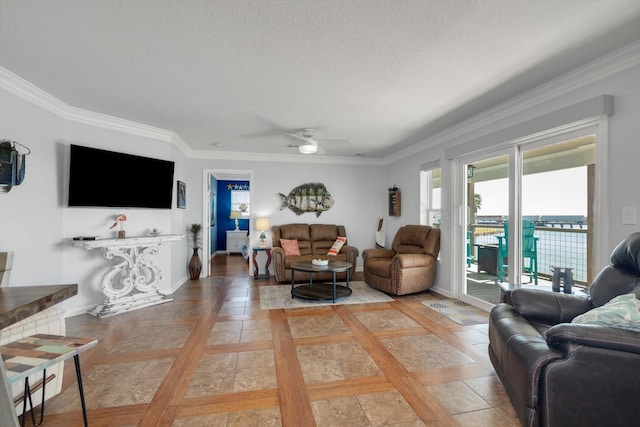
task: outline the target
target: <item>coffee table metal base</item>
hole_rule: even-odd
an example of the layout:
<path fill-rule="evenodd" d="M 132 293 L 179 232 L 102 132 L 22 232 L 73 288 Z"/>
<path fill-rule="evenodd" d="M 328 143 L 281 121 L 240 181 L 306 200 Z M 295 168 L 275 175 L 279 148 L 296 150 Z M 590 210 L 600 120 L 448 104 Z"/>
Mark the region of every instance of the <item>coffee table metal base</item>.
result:
<path fill-rule="evenodd" d="M 335 285 L 335 297 L 334 294 L 334 285 L 331 283 L 316 283 L 311 285 L 302 285 L 294 287 L 292 291 L 292 297 L 314 300 L 332 300 L 334 303 L 336 298 L 346 297 L 352 295 L 352 289 L 346 286 L 340 285 Z"/>
<path fill-rule="evenodd" d="M 291 264 L 291 292 L 292 298 L 296 297 L 308 299 L 325 300 L 331 300 L 335 303 L 336 298 L 350 296 L 352 291 L 349 287 L 349 275 L 348 270 L 352 267 L 351 263 L 339 261 L 330 261 L 328 265 L 322 266 L 317 266 L 309 261 Z M 313 284 L 313 273 L 332 272 L 332 284 L 322 283 Z M 305 285 L 295 286 L 295 271 L 305 272 L 309 273 L 309 284 Z M 346 277 L 346 286 L 336 285 L 336 274 L 339 272 L 347 272 Z"/>

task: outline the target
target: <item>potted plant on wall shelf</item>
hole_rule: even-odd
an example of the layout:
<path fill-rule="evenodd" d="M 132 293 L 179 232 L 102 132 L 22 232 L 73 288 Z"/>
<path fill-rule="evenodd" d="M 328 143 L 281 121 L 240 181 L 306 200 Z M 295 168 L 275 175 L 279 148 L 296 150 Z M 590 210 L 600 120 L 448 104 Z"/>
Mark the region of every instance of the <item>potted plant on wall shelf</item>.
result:
<path fill-rule="evenodd" d="M 191 224 L 190 229 L 193 245 L 193 253 L 191 259 L 189 263 L 189 274 L 191 280 L 195 280 L 199 279 L 202 268 L 202 263 L 199 257 L 198 251 L 200 248 L 198 244 L 200 236 L 200 232 L 202 227 L 201 224 Z"/>

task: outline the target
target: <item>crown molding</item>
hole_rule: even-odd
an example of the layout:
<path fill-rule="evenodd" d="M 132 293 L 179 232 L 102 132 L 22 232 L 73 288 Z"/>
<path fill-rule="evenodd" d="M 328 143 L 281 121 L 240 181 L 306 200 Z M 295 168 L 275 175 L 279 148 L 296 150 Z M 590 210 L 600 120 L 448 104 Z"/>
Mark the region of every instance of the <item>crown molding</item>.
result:
<path fill-rule="evenodd" d="M 442 131 L 422 141 L 384 158 L 384 164 L 386 165 L 420 153 L 432 147 L 477 131 L 477 130 L 535 106 L 553 99 L 559 96 L 589 85 L 634 67 L 640 65 L 640 39 L 560 76 L 513 98 Z"/>
<path fill-rule="evenodd" d="M 242 161 L 294 163 L 323 164 L 355 165 L 370 166 L 379 166 L 383 165 L 383 159 L 379 158 L 355 157 L 346 157 L 311 154 L 307 155 L 303 154 L 273 154 L 265 153 L 243 152 L 215 151 L 207 150 L 193 150 L 191 158 L 208 159 Z"/>
<path fill-rule="evenodd" d="M 181 138 L 174 132 L 103 114 L 71 106 L 4 68 L 0 66 L 0 88 L 17 96 L 66 120 L 125 133 L 166 142 L 171 142 L 186 155 L 191 151 Z"/>
<path fill-rule="evenodd" d="M 198 150 L 191 149 L 177 133 L 159 128 L 71 106 L 0 66 L 0 88 L 9 92 L 66 120 L 152 139 L 171 143 L 185 155 L 190 158 L 267 162 L 277 162 L 327 164 L 362 165 L 382 165 L 382 159 L 361 157 L 346 157 L 315 155 L 283 154 L 271 154 Z"/>

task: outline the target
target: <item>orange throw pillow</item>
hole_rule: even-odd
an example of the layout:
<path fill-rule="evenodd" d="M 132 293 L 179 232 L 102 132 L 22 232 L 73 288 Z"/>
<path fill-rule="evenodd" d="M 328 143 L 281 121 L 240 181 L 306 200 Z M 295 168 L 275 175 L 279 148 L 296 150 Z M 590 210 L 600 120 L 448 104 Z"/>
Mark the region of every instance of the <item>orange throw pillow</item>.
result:
<path fill-rule="evenodd" d="M 336 256 L 339 253 L 343 246 L 346 242 L 346 237 L 341 237 L 339 236 L 329 250 L 327 254 L 328 255 Z"/>
<path fill-rule="evenodd" d="M 286 256 L 301 255 L 298 244 L 298 241 L 295 239 L 289 240 L 291 239 L 280 239 L 280 244 L 283 249 Z"/>

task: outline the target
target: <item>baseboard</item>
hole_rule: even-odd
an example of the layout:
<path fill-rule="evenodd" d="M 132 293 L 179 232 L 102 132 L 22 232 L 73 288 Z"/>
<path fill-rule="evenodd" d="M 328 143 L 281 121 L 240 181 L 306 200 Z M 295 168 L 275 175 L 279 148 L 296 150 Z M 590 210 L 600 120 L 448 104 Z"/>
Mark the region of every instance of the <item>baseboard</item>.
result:
<path fill-rule="evenodd" d="M 448 289 L 441 288 L 437 284 L 429 289 L 431 291 L 448 298 L 452 298 L 451 293 Z"/>
<path fill-rule="evenodd" d="M 65 310 L 64 317 L 66 318 L 70 317 L 74 317 L 78 315 L 85 314 L 95 307 L 95 304 L 91 305 L 89 305 L 80 307 L 76 307 L 69 309 Z"/>
<path fill-rule="evenodd" d="M 173 294 L 185 284 L 188 282 L 189 279 L 186 275 L 186 274 L 170 287 L 168 294 Z"/>

